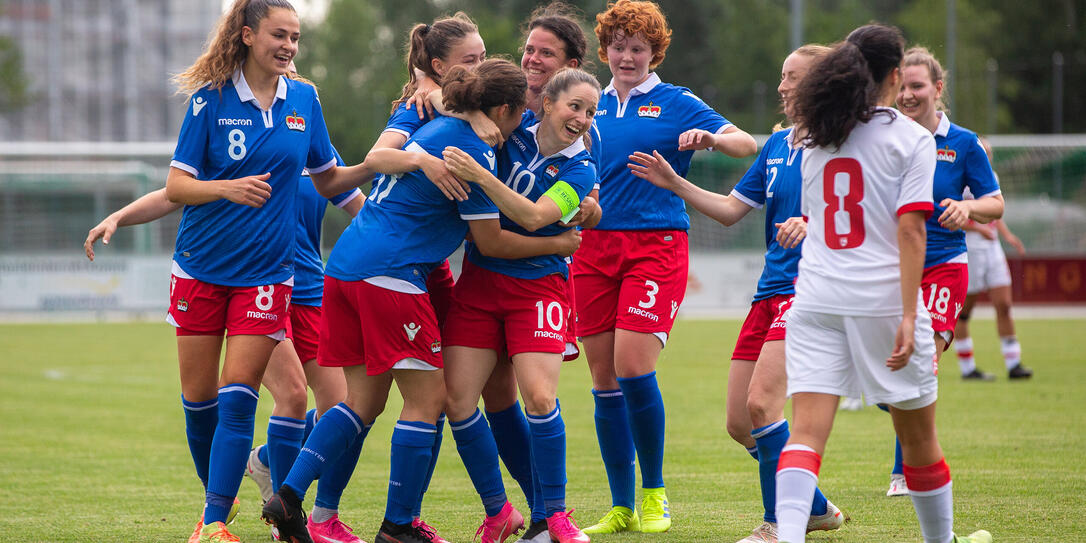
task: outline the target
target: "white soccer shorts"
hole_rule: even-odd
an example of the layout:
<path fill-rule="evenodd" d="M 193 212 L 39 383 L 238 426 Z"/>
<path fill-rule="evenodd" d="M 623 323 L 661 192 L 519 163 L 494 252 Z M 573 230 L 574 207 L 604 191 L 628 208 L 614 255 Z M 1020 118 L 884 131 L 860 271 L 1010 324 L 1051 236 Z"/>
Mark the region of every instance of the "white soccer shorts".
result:
<path fill-rule="evenodd" d="M 1012 282 L 1009 268 L 1005 254 L 1000 244 L 996 242 L 983 244 L 975 248 L 969 246 L 968 253 L 968 271 L 969 279 L 967 293 L 971 295 L 987 291 L 994 288 L 1010 286 Z"/>

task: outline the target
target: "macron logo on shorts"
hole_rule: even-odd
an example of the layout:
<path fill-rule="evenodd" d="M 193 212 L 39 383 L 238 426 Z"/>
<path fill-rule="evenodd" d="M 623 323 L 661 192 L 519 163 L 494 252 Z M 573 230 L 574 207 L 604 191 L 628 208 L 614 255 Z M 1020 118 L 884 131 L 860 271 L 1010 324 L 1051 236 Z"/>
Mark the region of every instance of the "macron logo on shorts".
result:
<path fill-rule="evenodd" d="M 421 328 L 420 326 L 413 322 L 408 324 L 402 325 L 408 337 L 409 341 L 414 341 L 416 335 Z"/>
<path fill-rule="evenodd" d="M 256 319 L 278 321 L 278 315 L 271 313 L 267 312 L 253 311 L 251 310 L 247 312 L 246 317 Z"/>
<path fill-rule="evenodd" d="M 646 318 L 651 320 L 655 322 L 659 322 L 659 316 L 643 309 L 630 306 L 628 309 L 628 313 L 638 315 Z"/>

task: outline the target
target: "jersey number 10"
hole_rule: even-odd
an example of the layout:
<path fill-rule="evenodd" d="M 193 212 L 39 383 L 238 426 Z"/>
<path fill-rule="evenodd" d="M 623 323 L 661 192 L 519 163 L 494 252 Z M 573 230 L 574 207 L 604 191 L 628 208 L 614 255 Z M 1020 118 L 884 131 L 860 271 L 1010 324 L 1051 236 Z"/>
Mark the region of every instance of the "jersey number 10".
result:
<path fill-rule="evenodd" d="M 864 188 L 862 168 L 859 162 L 852 158 L 834 158 L 827 163 L 823 171 L 823 195 L 826 205 L 823 219 L 825 242 L 830 249 L 838 250 L 859 247 L 865 239 L 864 220 L 864 209 L 859 205 L 864 197 Z"/>

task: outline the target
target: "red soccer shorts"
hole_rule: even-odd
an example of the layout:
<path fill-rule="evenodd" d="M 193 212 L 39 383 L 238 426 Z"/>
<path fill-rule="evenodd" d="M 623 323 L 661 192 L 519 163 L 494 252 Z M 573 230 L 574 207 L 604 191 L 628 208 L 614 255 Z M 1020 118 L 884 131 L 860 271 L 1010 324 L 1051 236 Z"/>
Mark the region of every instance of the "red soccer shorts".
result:
<path fill-rule="evenodd" d="M 444 327 L 445 322 L 451 303 L 454 284 L 454 280 L 448 260 L 446 260 L 431 272 L 427 279 L 427 291 L 436 314 L 439 326 Z"/>
<path fill-rule="evenodd" d="M 499 352 L 504 349 L 511 356 L 526 352 L 565 353 L 571 307 L 568 298 L 567 280 L 557 273 L 536 279 L 521 279 L 490 271 L 465 261 L 459 278 L 453 291 L 453 301 L 443 333 L 445 344 L 493 350 Z"/>
<path fill-rule="evenodd" d="M 321 307 L 296 304 L 291 304 L 289 311 L 290 316 L 287 329 L 287 337 L 292 339 L 293 346 L 300 360 L 303 364 L 317 358 L 321 313 Z"/>
<path fill-rule="evenodd" d="M 953 337 L 953 333 L 959 314 L 962 309 L 968 288 L 968 268 L 966 263 L 945 263 L 932 266 L 923 270 L 921 286 L 923 299 L 932 319 L 933 330 L 938 334 L 942 332 L 949 332 L 948 346 Z"/>
<path fill-rule="evenodd" d="M 231 287 L 206 283 L 193 278 L 186 278 L 172 275 L 168 321 L 176 327 L 177 336 L 196 335 L 222 335 L 225 329 L 228 335 L 268 335 L 280 340 L 284 338 L 288 320 L 288 309 L 292 286 L 280 284 L 245 287 Z"/>
<path fill-rule="evenodd" d="M 582 232 L 582 243 L 573 260 L 573 273 L 577 291 L 577 335 L 584 337 L 620 328 L 626 330 L 653 334 L 670 332 L 686 289 L 688 269 L 688 241 L 686 232 L 678 230 L 660 231 L 601 231 L 588 229 Z"/>
<path fill-rule="evenodd" d="M 763 343 L 785 339 L 787 312 L 790 308 L 794 297 L 793 293 L 773 296 L 753 302 L 747 317 L 743 324 L 732 355 L 732 360 L 743 360 L 756 361 L 761 353 Z"/>
<path fill-rule="evenodd" d="M 320 343 L 318 351 L 318 363 L 322 366 L 345 366 L 366 365 L 367 375 L 377 375 L 387 372 L 399 361 L 410 358 L 416 359 L 436 368 L 442 368 L 441 339 L 434 309 L 427 293 L 413 294 L 399 292 L 376 286 L 364 281 L 342 281 L 326 276 L 320 330 Z"/>

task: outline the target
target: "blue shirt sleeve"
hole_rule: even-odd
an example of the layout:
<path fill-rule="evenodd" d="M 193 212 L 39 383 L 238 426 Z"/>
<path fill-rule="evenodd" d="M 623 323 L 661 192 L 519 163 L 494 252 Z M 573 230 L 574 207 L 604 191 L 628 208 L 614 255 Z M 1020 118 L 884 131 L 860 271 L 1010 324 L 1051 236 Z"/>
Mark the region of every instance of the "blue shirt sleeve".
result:
<path fill-rule="evenodd" d="M 737 193 L 751 202 L 758 204 L 754 207 L 760 207 L 765 204 L 766 196 L 766 165 L 768 149 L 770 148 L 770 144 L 768 140 L 763 146 L 757 158 L 734 188 L 732 191 Z"/>
<path fill-rule="evenodd" d="M 965 184 L 977 198 L 991 194 L 1000 190 L 1000 186 L 986 154 L 978 139 L 974 137 L 973 141 L 967 146 L 964 178 L 965 176 Z"/>
<path fill-rule="evenodd" d="M 205 162 L 207 158 L 207 149 L 210 138 L 210 128 L 211 124 L 207 119 L 213 119 L 216 115 L 215 111 L 217 107 L 211 104 L 213 97 L 206 87 L 196 92 L 189 101 L 189 107 L 181 127 L 171 165 L 186 171 L 198 177 L 205 171 Z"/>
<path fill-rule="evenodd" d="M 409 107 L 404 103 L 397 105 L 395 110 L 391 115 L 385 127 L 384 131 L 391 131 L 400 133 L 409 138 L 429 120 L 425 118 L 420 119 L 414 105 Z"/>
<path fill-rule="evenodd" d="M 564 181 L 574 188 L 580 200 L 583 200 L 597 185 L 598 177 L 596 166 L 587 158 L 582 158 L 574 162 L 562 172 L 558 176 L 559 180 Z"/>
<path fill-rule="evenodd" d="M 311 127 L 310 142 L 306 164 L 311 173 L 318 173 L 337 163 L 338 155 L 332 146 L 323 115 L 319 99 L 314 94 L 311 118 Z"/>
<path fill-rule="evenodd" d="M 718 133 L 731 124 L 728 120 L 691 92 L 688 90 L 683 90 L 683 96 L 684 100 L 687 104 L 687 112 L 684 117 L 686 125 L 683 130 L 695 128 L 705 130 L 712 133 Z"/>

